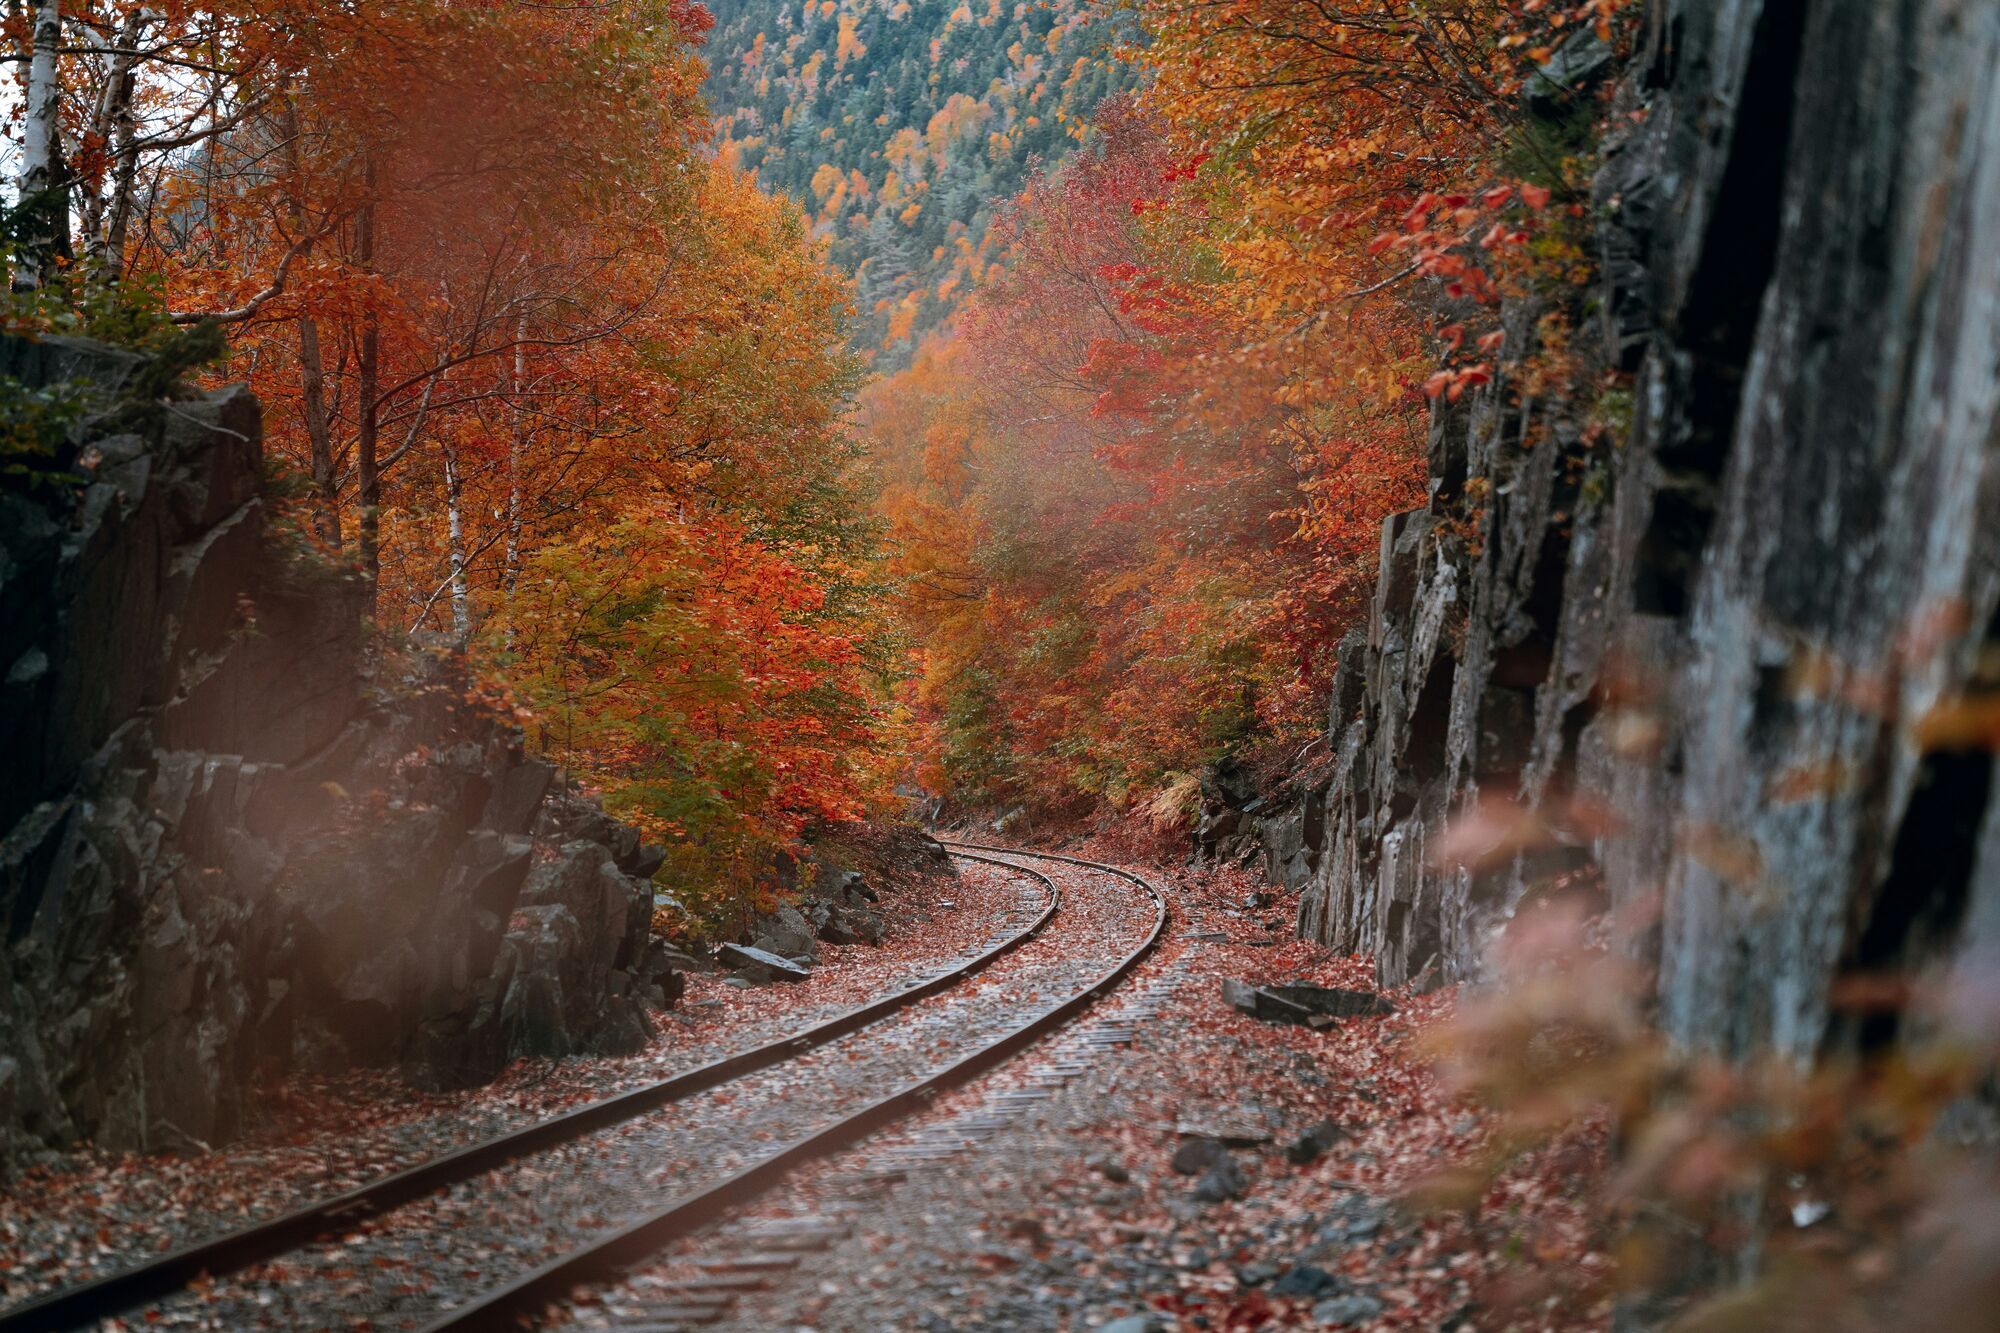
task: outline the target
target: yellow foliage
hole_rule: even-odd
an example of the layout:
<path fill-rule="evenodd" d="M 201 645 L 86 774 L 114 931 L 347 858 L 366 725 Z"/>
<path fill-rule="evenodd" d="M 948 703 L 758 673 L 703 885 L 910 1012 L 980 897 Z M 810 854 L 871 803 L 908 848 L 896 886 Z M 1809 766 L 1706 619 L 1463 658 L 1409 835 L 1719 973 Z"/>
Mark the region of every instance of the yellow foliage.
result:
<path fill-rule="evenodd" d="M 839 17 L 836 44 L 836 67 L 843 66 L 851 59 L 857 59 L 867 54 L 867 46 L 858 39 L 857 32 L 859 19 L 857 15 L 847 14 Z"/>

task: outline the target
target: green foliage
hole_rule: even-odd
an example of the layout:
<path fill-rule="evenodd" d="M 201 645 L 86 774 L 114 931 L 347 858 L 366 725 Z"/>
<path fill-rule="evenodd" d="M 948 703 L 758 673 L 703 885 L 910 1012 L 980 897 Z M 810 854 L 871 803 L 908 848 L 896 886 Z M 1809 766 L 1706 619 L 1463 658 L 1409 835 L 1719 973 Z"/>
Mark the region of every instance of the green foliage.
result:
<path fill-rule="evenodd" d="M 43 387 L 30 386 L 11 376 L 0 376 L 0 485 L 24 485 L 28 486 L 81 484 L 84 478 L 72 470 L 72 462 L 67 445 L 72 429 L 82 417 L 88 400 L 82 386 L 69 382 Z"/>
<path fill-rule="evenodd" d="M 939 742 L 939 766 L 948 791 L 972 804 L 996 804 L 1019 797 L 1028 780 L 1011 761 L 1012 740 L 994 673 L 981 663 L 965 671 L 943 703 Z"/>
<path fill-rule="evenodd" d="M 90 338 L 149 355 L 183 358 L 192 346 L 201 348 L 198 359 L 184 360 L 181 370 L 219 355 L 223 344 L 218 330 L 208 329 L 194 335 L 173 323 L 159 277 L 123 278 L 90 261 L 65 261 L 58 264 L 42 285 L 31 289 L 0 291 L 0 330 L 27 337 L 61 335 Z M 11 206 L 0 205 L 0 250 L 16 256 L 45 243 L 40 238 L 53 229 L 47 217 L 49 205 L 61 197 L 54 193 Z"/>

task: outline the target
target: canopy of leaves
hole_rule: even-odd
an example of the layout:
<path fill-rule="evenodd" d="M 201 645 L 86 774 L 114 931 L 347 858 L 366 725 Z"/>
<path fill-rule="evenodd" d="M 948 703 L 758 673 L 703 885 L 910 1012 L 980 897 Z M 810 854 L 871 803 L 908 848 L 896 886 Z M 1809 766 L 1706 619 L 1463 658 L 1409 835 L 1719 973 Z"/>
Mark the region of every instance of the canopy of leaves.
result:
<path fill-rule="evenodd" d="M 1560 277 L 1566 243 L 1536 219 L 1567 181 L 1561 147 L 1513 139 L 1515 95 L 1556 44 L 1577 34 L 1603 42 L 1623 4 L 1488 0 L 1292 4 L 1289 0 L 1135 0 L 1126 57 L 1145 74 L 1138 100 L 1101 105 L 1091 148 L 1037 174 L 992 226 L 995 259 L 952 334 L 866 401 L 913 630 L 926 644 L 914 703 L 929 733 L 930 782 L 973 802 L 1118 803 L 1185 788 L 1185 773 L 1226 753 L 1270 755 L 1288 769 L 1323 728 L 1335 644 L 1362 620 L 1384 515 L 1421 504 L 1426 402 L 1488 381 L 1500 338 L 1491 310 L 1532 265 Z"/>
<path fill-rule="evenodd" d="M 1413 390 L 1377 410 L 1291 400 L 1276 361 L 1241 354 L 1265 329 L 1233 306 L 1237 281 L 1214 238 L 1230 224 L 1150 114 L 1119 102 L 1101 116 L 1099 143 L 1034 181 L 996 225 L 1008 262 L 971 300 L 954 337 L 925 346 L 910 369 L 874 388 L 865 400 L 913 630 L 927 643 L 915 703 L 928 728 L 932 784 L 972 801 L 1127 802 L 1214 758 L 1249 746 L 1302 743 L 1319 724 L 1332 644 L 1356 616 L 1372 567 L 1380 515 L 1412 502 L 1420 475 Z"/>
<path fill-rule="evenodd" d="M 170 7 L 66 3 L 54 124 L 59 147 L 58 234 L 15 272 L 46 279 L 24 308 L 38 327 L 104 329 L 96 311 L 152 309 L 159 328 L 208 320 L 229 331 L 227 357 L 211 374 L 248 380 L 265 406 L 267 452 L 294 475 L 296 535 L 333 572 L 369 587 L 377 628 L 479 656 L 544 749 L 674 846 L 675 887 L 710 898 L 748 887 L 756 867 L 815 823 L 854 818 L 887 798 L 898 643 L 878 608 L 877 530 L 844 417 L 858 378 L 844 345 L 849 284 L 827 265 L 798 210 L 707 153 L 710 119 L 698 98 L 708 11 L 680 0 L 617 0 L 584 8 L 421 0 L 342 6 L 285 0 Z M 27 422 L 20 454 L 49 431 Z"/>

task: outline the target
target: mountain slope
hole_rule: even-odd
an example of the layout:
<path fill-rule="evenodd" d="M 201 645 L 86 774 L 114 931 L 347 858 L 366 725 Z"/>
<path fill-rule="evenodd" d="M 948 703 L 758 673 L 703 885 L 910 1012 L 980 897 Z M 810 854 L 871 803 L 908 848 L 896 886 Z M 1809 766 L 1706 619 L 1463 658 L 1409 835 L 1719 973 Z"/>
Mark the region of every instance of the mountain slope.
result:
<path fill-rule="evenodd" d="M 834 261 L 857 277 L 857 344 L 889 369 L 906 363 L 917 337 L 944 317 L 986 268 L 986 232 L 995 202 L 1013 197 L 1037 164 L 1054 164 L 1081 140 L 1098 103 L 1131 87 L 1131 70 L 1110 57 L 1123 25 L 1087 0 L 982 0 L 711 0 L 717 24 L 709 38 L 707 93 L 723 156 L 756 173 L 762 186 L 796 197 L 830 244 Z"/>

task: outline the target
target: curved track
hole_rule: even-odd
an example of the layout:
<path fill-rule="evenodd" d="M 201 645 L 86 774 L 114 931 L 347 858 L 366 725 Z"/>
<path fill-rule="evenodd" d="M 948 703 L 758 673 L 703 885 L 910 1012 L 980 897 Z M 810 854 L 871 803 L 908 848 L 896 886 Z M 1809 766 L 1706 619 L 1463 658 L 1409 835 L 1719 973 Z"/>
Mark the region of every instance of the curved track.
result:
<path fill-rule="evenodd" d="M 1163 896 L 1142 878 L 1119 868 L 1075 858 L 978 844 L 945 842 L 952 855 L 1037 875 L 1058 896 L 1054 881 L 1036 871 L 985 853 L 1053 860 L 1117 876 L 1137 886 L 1152 900 L 1151 928 L 1114 965 L 1086 985 L 947 1065 L 778 1150 L 706 1189 L 673 1202 L 603 1238 L 576 1249 L 469 1304 L 452 1309 L 423 1327 L 426 1333 L 459 1330 L 515 1328 L 583 1284 L 616 1278 L 661 1249 L 751 1201 L 800 1165 L 829 1156 L 926 1107 L 934 1097 L 986 1073 L 1063 1025 L 1121 982 L 1156 946 L 1164 933 L 1168 914 Z"/>
<path fill-rule="evenodd" d="M 995 1066 L 1061 1024 L 1119 982 L 1156 944 L 1165 926 L 1165 904 L 1153 887 L 1131 873 L 1074 858 L 972 844 L 952 844 L 952 855 L 1030 876 L 1047 888 L 1047 906 L 1031 924 L 969 960 L 887 997 L 752 1049 L 465 1148 L 354 1190 L 0 1313 L 0 1331 L 75 1328 L 170 1297 L 188 1285 L 311 1248 L 339 1256 L 352 1233 L 397 1229 L 418 1236 L 434 1264 L 467 1209 L 490 1192 L 501 1207 L 534 1209 L 532 1184 L 603 1160 L 614 1173 L 657 1180 L 671 1173 L 646 1168 L 656 1155 L 672 1155 L 670 1127 L 644 1119 L 656 1110 L 737 1084 L 770 1107 L 812 1101 L 785 1069 L 832 1045 L 850 1064 L 832 1064 L 831 1081 L 871 1088 L 869 1068 L 851 1062 L 877 1055 L 841 1040 L 871 1027 L 883 1034 L 874 1044 L 903 1059 L 936 1043 L 939 1018 L 959 1037 L 983 1038 L 974 1049 L 857 1108 L 839 1104 L 800 1111 L 833 1119 L 709 1183 L 614 1227 L 597 1227 L 593 1240 L 446 1312 L 426 1328 L 502 1327 L 580 1282 L 603 1277 L 743 1203 L 803 1162 L 828 1155 L 927 1104 L 930 1098 Z M 994 1037 L 948 1014 L 925 1015 L 921 1006 L 1039 939 L 1064 906 L 1053 878 L 1000 856 L 1044 858 L 1109 873 L 1136 885 L 1153 900 L 1151 930 L 1105 973 Z M 773 1138 L 752 1113 L 726 1112 L 721 1129 L 741 1128 L 740 1139 Z M 404 1265 L 408 1243 L 371 1262 Z M 383 1314 L 394 1323 L 425 1317 L 407 1308 Z M 300 1312 L 272 1311 L 281 1326 L 294 1326 Z M 711 1151 L 707 1174 L 713 1180 L 712 1162 L 736 1155 Z M 275 1264 L 266 1284 L 282 1282 Z M 765 1115 L 781 1132 L 786 1120 Z M 911 1010 L 904 1022 L 883 1022 Z"/>

